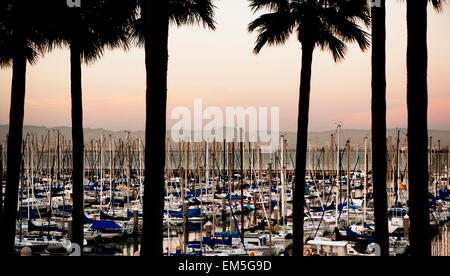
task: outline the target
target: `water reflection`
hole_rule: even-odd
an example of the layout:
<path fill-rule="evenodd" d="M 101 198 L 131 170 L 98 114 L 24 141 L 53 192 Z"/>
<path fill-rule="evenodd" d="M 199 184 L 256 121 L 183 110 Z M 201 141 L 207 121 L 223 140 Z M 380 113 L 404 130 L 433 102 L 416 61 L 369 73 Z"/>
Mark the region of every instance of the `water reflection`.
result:
<path fill-rule="evenodd" d="M 442 227 L 440 233 L 433 239 L 432 246 L 432 256 L 450 256 L 450 241 L 449 243 L 450 235 L 450 223 L 448 223 L 448 224 Z"/>
<path fill-rule="evenodd" d="M 131 236 L 122 240 L 114 241 L 108 241 L 97 243 L 88 244 L 85 248 L 85 255 L 92 256 L 133 256 L 135 252 L 140 249 L 140 238 L 136 236 Z"/>

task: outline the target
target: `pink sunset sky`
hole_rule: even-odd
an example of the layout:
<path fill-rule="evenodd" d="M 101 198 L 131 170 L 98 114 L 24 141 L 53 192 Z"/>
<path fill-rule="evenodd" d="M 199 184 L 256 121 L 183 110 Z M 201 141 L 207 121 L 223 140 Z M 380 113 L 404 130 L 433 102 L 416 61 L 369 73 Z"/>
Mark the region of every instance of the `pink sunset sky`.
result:
<path fill-rule="evenodd" d="M 256 34 L 247 32 L 247 24 L 257 17 L 250 11 L 247 1 L 216 1 L 216 14 L 217 28 L 215 32 L 195 26 L 179 27 L 171 26 L 169 44 L 168 117 L 174 107 L 183 106 L 193 109 L 194 98 L 202 99 L 204 108 L 215 105 L 223 110 L 228 106 L 259 107 L 279 106 L 280 110 L 280 130 L 287 131 L 296 131 L 301 49 L 294 35 L 285 46 L 264 48 L 258 56 L 252 53 Z M 84 127 L 101 128 L 115 130 L 143 130 L 145 121 L 145 82 L 144 49 L 133 48 L 126 52 L 121 50 L 107 51 L 103 58 L 92 65 L 83 65 Z M 352 45 L 345 61 L 335 65 L 330 54 L 317 50 L 314 54 L 310 112 L 310 131 L 319 131 L 333 129 L 336 122 L 343 122 L 343 128 L 370 129 L 371 70 L 370 50 L 363 54 L 356 45 Z M 24 124 L 29 125 L 44 125 L 50 127 L 71 125 L 70 110 L 70 89 L 69 50 L 61 49 L 44 56 L 36 65 L 28 67 L 25 115 Z M 450 130 L 450 77 L 448 69 L 450 65 L 450 7 L 445 5 L 443 13 L 437 14 L 429 7 L 428 39 L 429 55 L 429 129 Z M 388 108 L 387 119 L 389 128 L 406 127 L 406 5 L 398 1 L 387 1 L 387 96 Z M 0 124 L 8 124 L 12 71 L 0 70 Z M 169 128 L 173 122 L 169 120 Z"/>

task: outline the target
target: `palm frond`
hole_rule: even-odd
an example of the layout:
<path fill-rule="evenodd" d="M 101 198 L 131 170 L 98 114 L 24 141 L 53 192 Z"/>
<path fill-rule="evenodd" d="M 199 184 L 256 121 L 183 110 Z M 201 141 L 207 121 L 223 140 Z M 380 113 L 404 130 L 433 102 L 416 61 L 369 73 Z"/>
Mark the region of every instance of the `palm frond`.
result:
<path fill-rule="evenodd" d="M 446 2 L 445 0 L 430 0 L 431 3 L 435 11 L 439 13 L 440 12 L 442 12 L 443 8 L 443 7 Z"/>
<path fill-rule="evenodd" d="M 250 0 L 250 4 L 249 5 L 251 9 L 254 13 L 262 9 L 267 9 L 270 11 L 278 11 L 287 9 L 289 5 L 289 0 Z"/>
<path fill-rule="evenodd" d="M 216 6 L 214 5 L 212 0 L 169 0 L 169 14 L 170 22 L 178 26 L 187 25 L 198 24 L 202 24 L 206 28 L 213 30 L 217 29 L 216 28 L 216 23 L 213 18 L 215 13 Z"/>
<path fill-rule="evenodd" d="M 170 23 L 179 27 L 185 25 L 201 24 L 204 27 L 212 30 L 216 30 L 216 23 L 213 18 L 214 18 L 216 6 L 213 4 L 214 0 L 169 0 L 169 15 Z M 130 23 L 129 38 L 133 42 L 138 46 L 141 47 L 145 45 L 144 29 L 144 21 L 142 16 L 136 16 L 134 21 Z M 141 2 L 139 6 L 143 6 Z"/>
<path fill-rule="evenodd" d="M 343 41 L 342 41 L 335 36 L 328 32 L 325 32 L 320 35 L 321 39 L 316 43 L 320 46 L 321 50 L 328 51 L 331 53 L 335 62 L 339 62 L 344 60 L 346 55 L 348 51 L 348 48 Z"/>
<path fill-rule="evenodd" d="M 9 0 L 4 0 L 0 6 L 0 67 L 5 68 L 12 66 L 13 61 L 18 49 L 23 49 L 26 60 L 31 64 L 35 64 L 40 56 L 44 53 L 46 39 L 43 24 L 44 20 L 42 15 L 46 10 L 45 4 L 30 0 L 17 1 Z"/>
<path fill-rule="evenodd" d="M 282 45 L 287 41 L 295 26 L 295 20 L 291 17 L 289 13 L 282 12 L 278 11 L 273 13 L 264 14 L 259 17 L 249 24 L 248 29 L 249 32 L 257 31 L 258 35 L 253 52 L 257 55 L 266 44 L 270 46 L 278 45 Z"/>
<path fill-rule="evenodd" d="M 357 43 L 363 52 L 370 47 L 370 35 L 361 28 L 358 24 L 370 25 L 370 10 L 366 0 L 251 0 L 249 5 L 254 12 L 265 8 L 272 11 L 262 15 L 248 25 L 249 32 L 256 31 L 258 35 L 253 52 L 258 54 L 264 45 L 270 46 L 283 44 L 289 37 L 290 34 L 295 30 L 297 34 L 297 38 L 300 43 L 318 46 L 323 50 L 330 51 L 335 61 L 339 61 L 343 60 L 348 50 L 346 43 Z"/>

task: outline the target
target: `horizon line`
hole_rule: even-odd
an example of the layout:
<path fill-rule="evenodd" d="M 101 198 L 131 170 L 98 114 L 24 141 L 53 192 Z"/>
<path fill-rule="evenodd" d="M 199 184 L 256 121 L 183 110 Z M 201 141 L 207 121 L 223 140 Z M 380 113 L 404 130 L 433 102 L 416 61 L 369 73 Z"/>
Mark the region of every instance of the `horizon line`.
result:
<path fill-rule="evenodd" d="M 113 132 L 127 132 L 125 131 L 134 132 L 145 132 L 145 129 L 133 130 L 122 129 L 116 130 L 106 128 L 102 127 L 83 127 L 83 129 L 92 130 L 103 130 Z M 72 128 L 72 126 L 57 126 L 35 125 L 25 125 L 24 123 L 23 128 L 28 127 L 39 127 L 51 129 L 66 128 Z M 371 131 L 371 128 L 346 128 L 342 127 L 342 130 L 347 130 L 347 131 L 351 130 L 366 131 Z M 308 133 L 313 132 L 324 132 L 335 131 L 335 129 L 328 129 L 326 130 L 308 130 Z M 428 131 L 439 131 L 450 132 L 450 129 L 440 129 L 428 128 Z M 386 130 L 407 130 L 407 127 L 397 127 L 395 128 L 386 128 Z M 280 130 L 279 133 L 282 134 L 287 132 L 288 133 L 295 133 L 298 131 L 290 130 Z M 9 127 L 9 124 L 0 124 L 0 127 Z M 166 131 L 170 130 L 170 128 L 166 128 Z M 225 129 L 230 127 L 224 127 Z M 233 129 L 237 130 L 237 128 Z"/>

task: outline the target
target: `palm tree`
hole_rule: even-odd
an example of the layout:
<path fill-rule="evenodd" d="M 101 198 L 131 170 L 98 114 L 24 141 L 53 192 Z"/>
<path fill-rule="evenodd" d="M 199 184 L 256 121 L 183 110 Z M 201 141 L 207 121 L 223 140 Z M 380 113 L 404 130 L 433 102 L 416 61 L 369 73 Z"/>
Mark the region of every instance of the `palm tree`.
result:
<path fill-rule="evenodd" d="M 427 40 L 427 9 L 428 1 L 430 1 L 437 12 L 441 11 L 444 0 L 407 0 L 407 99 L 408 121 L 408 147 L 412 148 L 408 155 L 409 193 L 410 235 L 410 251 L 412 255 L 431 255 L 431 238 L 429 228 L 428 175 L 428 130 L 427 119 L 428 99 L 427 76 L 428 59 Z"/>
<path fill-rule="evenodd" d="M 145 169 L 144 186 L 145 192 L 143 208 L 143 226 L 141 248 L 141 255 L 163 256 L 163 238 L 164 186 L 165 146 L 166 123 L 167 87 L 168 53 L 168 32 L 170 23 L 180 26 L 186 24 L 203 23 L 203 25 L 211 29 L 215 30 L 215 22 L 213 21 L 214 7 L 211 0 L 171 0 L 167 1 L 153 0 L 142 0 L 141 5 L 142 17 L 135 22 L 134 35 L 140 45 L 145 45 L 146 83 L 146 115 L 145 138 Z"/>
<path fill-rule="evenodd" d="M 136 1 L 106 0 L 84 1 L 80 7 L 69 8 L 64 0 L 60 0 L 58 8 L 59 14 L 57 19 L 51 18 L 54 22 L 54 31 L 50 34 L 52 43 L 56 45 L 68 45 L 70 50 L 71 94 L 72 133 L 73 147 L 73 163 L 72 174 L 73 196 L 72 231 L 72 242 L 77 243 L 82 249 L 84 230 L 84 211 L 83 207 L 84 197 L 83 179 L 84 167 L 84 145 L 82 95 L 82 73 L 81 66 L 82 62 L 92 63 L 102 56 L 105 48 L 121 48 L 128 49 L 129 41 L 129 28 L 135 17 Z"/>
<path fill-rule="evenodd" d="M 45 4 L 37 1 L 27 0 L 20 1 L 9 0 L 1 2 L 0 11 L 0 67 L 4 68 L 8 68 L 12 67 L 12 74 L 11 97 L 7 154 L 7 169 L 4 213 L 0 233 L 0 255 L 9 255 L 13 253 L 16 227 L 16 215 L 18 199 L 18 187 L 20 170 L 22 137 L 24 112 L 26 73 L 27 63 L 33 64 L 37 61 L 39 54 L 43 52 L 45 40 L 40 29 L 41 10 L 45 9 Z"/>
<path fill-rule="evenodd" d="M 386 174 L 387 163 L 386 156 L 387 152 L 386 143 L 386 13 L 385 0 L 381 0 L 381 6 L 377 7 L 372 7 L 371 11 L 372 23 L 372 117 L 372 161 L 374 208 L 375 214 L 375 236 L 376 242 L 381 246 L 381 255 L 386 256 L 389 254 L 388 226 L 387 209 Z"/>
<path fill-rule="evenodd" d="M 305 177 L 309 108 L 311 73 L 313 54 L 316 47 L 330 51 L 333 56 L 335 62 L 343 60 L 347 52 L 346 42 L 356 42 L 363 51 L 369 47 L 369 35 L 358 26 L 359 21 L 369 25 L 370 17 L 366 0 L 351 0 L 347 1 L 331 0 L 251 0 L 250 6 L 255 13 L 264 8 L 270 9 L 270 13 L 264 14 L 249 24 L 248 28 L 250 32 L 257 30 L 258 36 L 253 52 L 257 54 L 266 44 L 270 46 L 284 44 L 292 33 L 295 32 L 298 40 L 302 46 L 302 55 L 299 96 L 295 177 L 296 181 L 294 192 L 293 211 L 293 256 L 303 256 L 303 229 L 304 207 L 304 181 Z"/>

